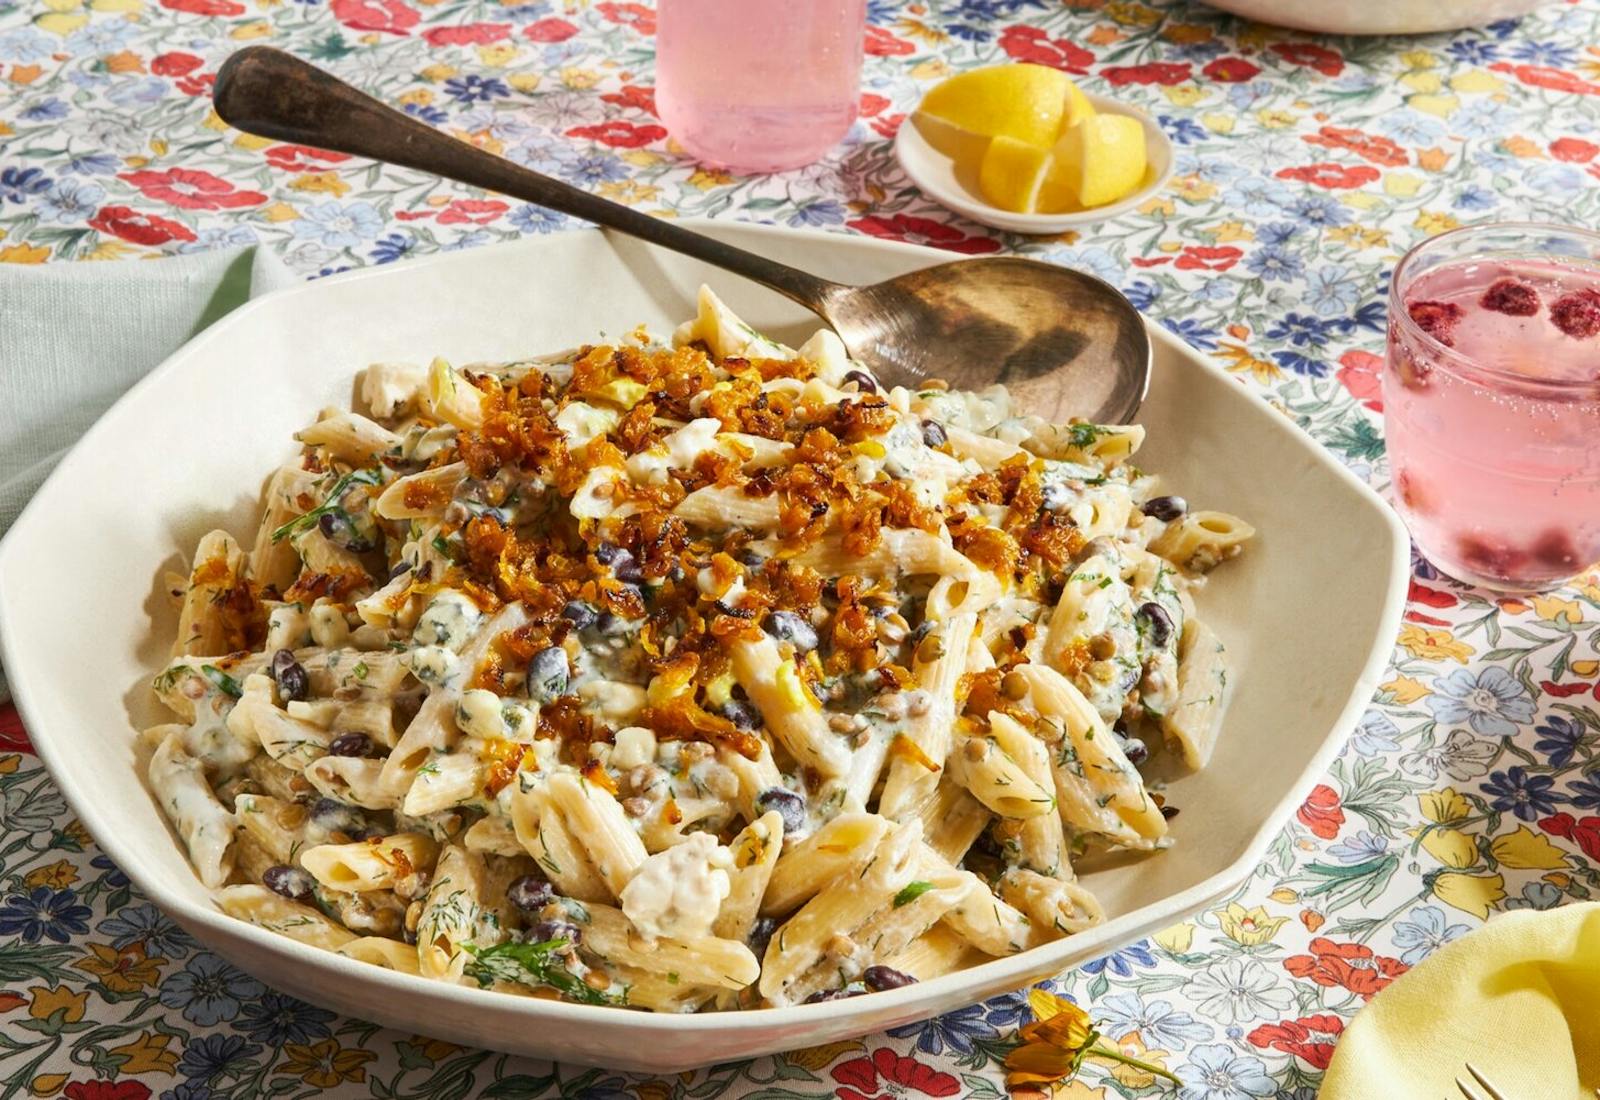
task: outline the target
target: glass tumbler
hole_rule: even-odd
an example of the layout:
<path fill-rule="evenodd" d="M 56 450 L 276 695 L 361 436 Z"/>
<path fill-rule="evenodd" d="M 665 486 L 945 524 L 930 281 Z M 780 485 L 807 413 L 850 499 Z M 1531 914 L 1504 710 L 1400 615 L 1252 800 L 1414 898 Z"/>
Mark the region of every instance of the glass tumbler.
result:
<path fill-rule="evenodd" d="M 742 173 L 770 173 L 801 166 L 816 160 L 844 136 L 857 115 L 865 30 L 865 0 L 658 0 L 656 101 L 667 130 L 696 160 Z"/>
<path fill-rule="evenodd" d="M 1419 548 L 1439 569 L 1461 580 L 1504 591 L 1537 591 L 1558 585 L 1600 558 L 1600 233 L 1551 225 L 1502 223 L 1456 229 L 1423 242 L 1405 255 L 1393 274 L 1389 298 L 1388 351 L 1383 385 L 1387 445 L 1397 505 Z"/>

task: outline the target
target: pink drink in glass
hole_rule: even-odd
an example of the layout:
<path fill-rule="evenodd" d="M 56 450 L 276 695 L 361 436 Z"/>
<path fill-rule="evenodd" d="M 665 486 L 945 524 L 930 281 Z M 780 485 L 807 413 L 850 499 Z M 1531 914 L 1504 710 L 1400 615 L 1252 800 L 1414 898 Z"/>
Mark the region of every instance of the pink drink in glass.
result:
<path fill-rule="evenodd" d="M 776 172 L 807 164 L 819 158 L 845 135 L 857 115 L 865 26 L 865 0 L 659 0 L 657 19 L 657 102 L 661 117 L 673 137 L 698 160 L 744 173 Z"/>
<path fill-rule="evenodd" d="M 1422 243 L 1403 259 L 1392 279 L 1384 395 L 1387 445 L 1397 503 L 1421 551 L 1444 572 L 1468 582 L 1512 592 L 1552 588 L 1600 559 L 1600 234 L 1539 225 L 1495 225 L 1457 230 Z"/>

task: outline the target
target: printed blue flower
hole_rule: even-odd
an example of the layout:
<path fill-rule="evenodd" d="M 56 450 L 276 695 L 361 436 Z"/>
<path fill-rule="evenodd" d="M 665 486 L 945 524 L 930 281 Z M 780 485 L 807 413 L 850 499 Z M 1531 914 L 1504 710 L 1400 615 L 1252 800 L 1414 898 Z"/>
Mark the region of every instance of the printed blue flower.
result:
<path fill-rule="evenodd" d="M 95 930 L 120 949 L 140 941 L 144 942 L 147 955 L 176 961 L 186 958 L 196 946 L 195 941 L 183 930 L 148 902 L 122 908 L 114 915 L 99 922 Z"/>
<path fill-rule="evenodd" d="M 1467 924 L 1450 924 L 1442 908 L 1429 905 L 1413 909 L 1406 920 L 1396 922 L 1393 928 L 1393 942 L 1395 947 L 1401 950 L 1400 960 L 1411 967 L 1440 947 L 1471 930 Z"/>
<path fill-rule="evenodd" d="M 408 254 L 416 245 L 416 239 L 406 232 L 395 232 L 386 235 L 374 243 L 370 253 L 371 258 L 377 263 L 382 264 L 393 262 Z"/>
<path fill-rule="evenodd" d="M 279 1047 L 288 1043 L 308 1043 L 331 1035 L 330 1024 L 338 1017 L 332 1012 L 303 1002 L 284 994 L 270 990 L 246 1004 L 235 1025 L 241 1031 L 270 1047 Z"/>
<path fill-rule="evenodd" d="M 471 103 L 509 97 L 511 93 L 509 86 L 499 79 L 494 77 L 484 78 L 472 73 L 461 77 L 450 78 L 443 83 L 446 93 L 452 98 L 461 103 Z"/>
<path fill-rule="evenodd" d="M 1576 720 L 1560 716 L 1551 716 L 1534 728 L 1541 738 L 1535 744 L 1535 751 L 1545 754 L 1550 765 L 1559 768 L 1566 768 L 1582 744 L 1586 734 L 1585 726 Z"/>
<path fill-rule="evenodd" d="M 0 908 L 0 934 L 20 936 L 23 941 L 34 944 L 43 938 L 66 944 L 73 935 L 87 934 L 92 910 L 79 902 L 76 892 L 71 889 L 54 890 L 40 885 L 25 894 L 11 894 Z"/>
<path fill-rule="evenodd" d="M 106 195 L 105 189 L 100 185 L 86 181 L 68 178 L 57 181 L 44 196 L 36 201 L 35 208 L 42 220 L 47 221 L 72 223 L 85 221 L 94 215 Z"/>
<path fill-rule="evenodd" d="M 974 1040 L 985 1040 L 995 1038 L 999 1032 L 985 1017 L 984 1006 L 980 1004 L 965 1007 L 929 1020 L 890 1029 L 888 1034 L 897 1038 L 915 1038 L 917 1048 L 927 1054 L 941 1054 L 947 1048 L 961 1054 L 972 1054 Z"/>
<path fill-rule="evenodd" d="M 1207 1041 L 1214 1035 L 1213 1026 L 1197 1019 L 1190 1013 L 1176 1010 L 1165 1000 L 1142 1001 L 1137 994 L 1117 992 L 1100 999 L 1095 1005 L 1094 1018 L 1104 1034 L 1116 1038 L 1137 1030 L 1147 1047 L 1181 1052 L 1189 1043 Z"/>
<path fill-rule="evenodd" d="M 1278 1088 L 1267 1074 L 1265 1064 L 1254 1055 L 1241 1054 L 1223 1044 L 1209 1044 L 1197 1047 L 1190 1053 L 1188 1062 L 1177 1069 L 1176 1074 L 1182 1082 L 1179 1092 L 1180 1100 L 1256 1100 L 1274 1095 Z"/>
<path fill-rule="evenodd" d="M 1288 281 L 1299 278 L 1303 273 L 1303 262 L 1296 256 L 1278 245 L 1268 245 L 1251 254 L 1245 261 L 1245 266 L 1265 281 Z"/>
<path fill-rule="evenodd" d="M 1387 853 L 1389 840 L 1366 830 L 1362 830 L 1353 835 L 1347 836 L 1329 848 L 1327 853 L 1339 862 L 1352 865 L 1365 862 Z"/>
<path fill-rule="evenodd" d="M 1319 319 L 1294 312 L 1290 312 L 1267 328 L 1266 334 L 1270 339 L 1287 340 L 1296 347 L 1320 347 L 1327 344 L 1329 325 Z"/>
<path fill-rule="evenodd" d="M 1208 136 L 1208 132 L 1190 119 L 1165 115 L 1159 115 L 1158 120 L 1170 139 L 1180 145 L 1187 145 L 1206 140 Z"/>
<path fill-rule="evenodd" d="M 1108 970 L 1119 977 L 1131 977 L 1135 967 L 1154 967 L 1156 962 L 1150 950 L 1148 942 L 1142 940 L 1127 947 L 1082 965 L 1079 969 L 1082 973 L 1097 975 Z"/>
<path fill-rule="evenodd" d="M 191 1041 L 185 1049 L 178 1066 L 179 1073 L 190 1079 L 206 1082 L 230 1069 L 237 1063 L 247 1061 L 261 1052 L 262 1048 L 235 1034 L 209 1034 Z"/>
<path fill-rule="evenodd" d="M 1503 666 L 1492 666 L 1476 674 L 1466 669 L 1458 669 L 1436 680 L 1426 704 L 1441 724 L 1467 724 L 1481 736 L 1511 737 L 1517 732 L 1518 723 L 1526 723 L 1534 719 L 1535 705 L 1525 688 Z"/>
<path fill-rule="evenodd" d="M 1494 770 L 1483 786 L 1484 791 L 1491 796 L 1491 805 L 1496 809 L 1513 813 L 1521 820 L 1531 822 L 1543 815 L 1554 813 L 1562 798 L 1553 793 L 1555 781 L 1551 776 L 1529 774 L 1522 765 L 1515 765 L 1504 771 Z"/>
<path fill-rule="evenodd" d="M 294 234 L 297 238 L 315 241 L 330 248 L 348 248 L 376 237 L 383 227 L 383 218 L 370 202 L 359 200 L 347 202 L 332 201 L 313 205 L 303 210 L 300 218 L 293 223 Z"/>
<path fill-rule="evenodd" d="M 1270 357 L 1279 364 L 1297 374 L 1309 377 L 1324 377 L 1328 371 L 1328 364 L 1321 360 L 1310 357 L 1301 353 L 1285 349 L 1272 352 Z"/>
<path fill-rule="evenodd" d="M 19 168 L 8 166 L 0 170 L 0 199 L 17 203 L 27 203 L 32 197 L 48 190 L 52 181 L 37 167 Z"/>
<path fill-rule="evenodd" d="M 252 1003 L 266 992 L 261 983 L 239 971 L 214 954 L 203 952 L 192 957 L 183 970 L 170 974 L 162 984 L 159 995 L 160 1002 L 169 1008 L 179 1009 L 185 1018 L 196 1024 L 208 1027 L 236 1019 L 246 1003 Z"/>

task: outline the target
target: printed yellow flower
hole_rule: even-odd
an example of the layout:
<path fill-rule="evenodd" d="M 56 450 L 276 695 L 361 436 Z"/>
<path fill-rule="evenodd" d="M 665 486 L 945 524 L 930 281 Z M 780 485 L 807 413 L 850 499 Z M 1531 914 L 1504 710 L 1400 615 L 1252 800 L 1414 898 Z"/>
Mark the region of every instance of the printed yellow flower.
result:
<path fill-rule="evenodd" d="M 496 68 L 503 67 L 515 59 L 520 52 L 519 47 L 512 43 L 493 43 L 479 46 L 476 51 L 479 58 L 486 66 Z"/>
<path fill-rule="evenodd" d="M 111 1049 L 109 1053 L 126 1058 L 119 1068 L 120 1072 L 130 1075 L 156 1073 L 175 1075 L 179 1058 L 177 1052 L 167 1050 L 171 1035 L 148 1030 L 129 1043 Z"/>
<path fill-rule="evenodd" d="M 902 17 L 895 23 L 895 32 L 901 36 L 934 45 L 948 41 L 948 34 L 934 26 L 916 19 Z"/>
<path fill-rule="evenodd" d="M 1572 661 L 1569 667 L 1574 675 L 1585 678 L 1594 676 L 1600 672 L 1600 661 L 1584 659 Z"/>
<path fill-rule="evenodd" d="M 1430 235 L 1444 232 L 1459 227 L 1460 223 L 1455 217 L 1445 212 L 1431 211 L 1424 211 L 1419 213 L 1413 223 L 1414 227 Z"/>
<path fill-rule="evenodd" d="M 257 151 L 264 149 L 276 143 L 274 139 L 260 137 L 255 135 L 241 133 L 234 140 L 233 144 L 237 147 L 248 150 Z M 215 129 L 222 130 L 228 128 L 218 115 Z"/>
<path fill-rule="evenodd" d="M 1418 193 L 1423 182 L 1422 178 L 1414 174 L 1405 172 L 1390 172 L 1384 176 L 1383 187 L 1385 193 L 1397 197 L 1411 197 Z"/>
<path fill-rule="evenodd" d="M 80 847 L 86 847 L 94 842 L 79 819 L 73 818 L 62 830 L 65 835 L 78 842 Z"/>
<path fill-rule="evenodd" d="M 42 986 L 33 986 L 29 991 L 33 996 L 28 1010 L 31 1017 L 38 1020 L 57 1018 L 58 1022 L 73 1023 L 82 1020 L 89 995 L 87 991 L 73 993 L 63 985 L 52 989 Z"/>
<path fill-rule="evenodd" d="M 516 90 L 525 94 L 533 92 L 540 86 L 542 79 L 541 74 L 529 72 L 520 72 L 507 77 L 507 82 Z"/>
<path fill-rule="evenodd" d="M 92 0 L 90 7 L 93 11 L 132 14 L 141 13 L 144 9 L 143 0 Z"/>
<path fill-rule="evenodd" d="M 457 139 L 498 156 L 504 153 L 504 143 L 494 136 L 488 128 L 469 133 L 461 130 L 453 130 L 452 133 Z"/>
<path fill-rule="evenodd" d="M 1155 196 L 1142 203 L 1138 208 L 1138 212 L 1146 215 L 1159 214 L 1165 217 L 1172 217 L 1175 213 L 1175 205 L 1171 199 L 1163 196 Z M 1182 246 L 1180 242 L 1166 242 L 1159 246 L 1164 252 L 1175 252 L 1180 251 Z"/>
<path fill-rule="evenodd" d="M 660 154 L 644 149 L 627 150 L 622 155 L 622 159 L 626 162 L 637 167 L 646 168 L 652 167 L 662 162 L 663 158 Z"/>
<path fill-rule="evenodd" d="M 559 76 L 563 84 L 570 89 L 577 90 L 583 90 L 591 88 L 598 84 L 601 78 L 601 74 L 593 70 L 572 66 L 561 69 Z"/>
<path fill-rule="evenodd" d="M 1458 96 L 1443 94 L 1414 94 L 1407 99 L 1407 105 L 1419 111 L 1441 117 L 1448 117 L 1461 105 Z"/>
<path fill-rule="evenodd" d="M 367 1076 L 365 1066 L 377 1056 L 373 1051 L 342 1048 L 336 1039 L 328 1038 L 311 1044 L 297 1043 L 286 1044 L 283 1049 L 285 1060 L 273 1073 L 297 1075 L 308 1084 L 324 1090 L 346 1082 L 365 1083 Z"/>
<path fill-rule="evenodd" d="M 1465 833 L 1455 828 L 1429 828 L 1421 834 L 1420 845 L 1445 866 L 1460 870 L 1468 868 L 1478 861 L 1479 852 L 1475 841 Z"/>
<path fill-rule="evenodd" d="M 1526 826 L 1519 826 L 1514 832 L 1494 839 L 1491 843 L 1491 851 L 1497 861 L 1504 867 L 1515 869 L 1555 870 L 1566 866 L 1566 856 L 1542 834 L 1534 832 Z"/>
<path fill-rule="evenodd" d="M 1224 342 L 1220 344 L 1215 356 L 1223 361 L 1226 369 L 1233 373 L 1251 373 L 1257 381 L 1264 384 L 1272 383 L 1282 376 L 1281 368 L 1271 361 L 1260 359 L 1254 356 L 1242 345 Z"/>
<path fill-rule="evenodd" d="M 1183 45 L 1192 45 L 1210 42 L 1214 37 L 1215 33 L 1212 27 L 1200 24 L 1180 23 L 1169 23 L 1162 28 L 1161 36 L 1171 42 Z"/>
<path fill-rule="evenodd" d="M 1398 645 L 1415 657 L 1432 660 L 1453 659 L 1464 665 L 1477 651 L 1466 642 L 1455 639 L 1447 630 L 1430 630 L 1414 624 L 1408 624 L 1402 627 L 1398 639 Z"/>
<path fill-rule="evenodd" d="M 83 7 L 83 0 L 40 0 L 40 6 L 52 12 L 70 12 Z"/>
<path fill-rule="evenodd" d="M 31 245 L 20 242 L 0 249 L 0 262 L 33 264 L 42 263 L 49 258 L 51 251 L 48 247 Z"/>
<path fill-rule="evenodd" d="M 1280 129 L 1294 125 L 1296 121 L 1296 115 L 1291 112 L 1279 109 L 1261 109 L 1256 112 L 1256 117 L 1260 125 L 1268 129 Z"/>
<path fill-rule="evenodd" d="M 1448 164 L 1452 155 L 1440 147 L 1431 147 L 1426 149 L 1419 150 L 1416 155 L 1417 165 L 1425 171 L 1436 172 L 1443 170 Z"/>
<path fill-rule="evenodd" d="M 676 1091 L 673 1085 L 664 1080 L 655 1079 L 634 1085 L 634 1091 L 638 1100 L 671 1100 Z M 815 1068 L 819 1070 L 823 1068 L 829 1063 L 825 1062 Z"/>
<path fill-rule="evenodd" d="M 398 96 L 399 102 L 404 105 L 417 107 L 428 106 L 434 101 L 435 95 L 432 89 L 424 88 L 415 88 L 407 91 Z"/>
<path fill-rule="evenodd" d="M 1400 61 L 1411 69 L 1421 70 L 1435 68 L 1438 63 L 1436 56 L 1427 50 L 1418 49 L 1404 52 L 1400 56 Z"/>
<path fill-rule="evenodd" d="M 1443 87 L 1443 82 L 1439 74 L 1432 72 L 1411 72 L 1400 77 L 1400 83 L 1414 92 L 1428 94 L 1440 92 Z"/>
<path fill-rule="evenodd" d="M 1170 191 L 1186 201 L 1197 202 L 1209 200 L 1216 194 L 1218 186 L 1195 175 L 1186 175 L 1174 179 L 1170 187 Z"/>
<path fill-rule="evenodd" d="M 105 57 L 104 64 L 107 71 L 116 74 L 141 73 L 145 72 L 143 59 L 137 54 L 131 51 L 125 50 Z"/>
<path fill-rule="evenodd" d="M 1380 685 L 1380 691 L 1388 693 L 1393 702 L 1403 705 L 1410 705 L 1432 693 L 1429 688 L 1416 679 L 1398 675 L 1396 678 Z"/>
<path fill-rule="evenodd" d="M 1243 946 L 1259 946 L 1271 940 L 1288 917 L 1270 917 L 1262 907 L 1257 906 L 1247 910 L 1237 902 L 1231 902 L 1225 909 L 1217 912 L 1223 932 L 1231 939 Z"/>
<path fill-rule="evenodd" d="M 311 193 L 325 193 L 342 196 L 350 191 L 350 186 L 335 171 L 329 171 L 302 174 L 290 182 L 290 188 L 297 191 Z"/>
<path fill-rule="evenodd" d="M 42 30 L 64 38 L 88 23 L 90 17 L 84 13 L 51 12 L 34 18 L 34 25 Z"/>
<path fill-rule="evenodd" d="M 708 190 L 714 187 L 727 185 L 733 182 L 733 176 L 724 170 L 711 168 L 699 168 L 692 173 L 688 181 L 691 185 L 702 191 Z"/>
<path fill-rule="evenodd" d="M 1385 247 L 1388 243 L 1388 235 L 1384 229 L 1366 228 L 1352 224 L 1327 231 L 1327 237 L 1331 240 L 1357 250 Z M 1373 196 L 1362 194 L 1346 196 L 1342 201 L 1351 206 L 1370 205 L 1375 201 Z M 1362 199 L 1363 203 L 1350 202 L 1353 199 Z"/>
<path fill-rule="evenodd" d="M 230 33 L 230 37 L 236 40 L 251 40 L 267 36 L 271 33 L 272 25 L 265 20 L 254 20 L 235 27 Z"/>
<path fill-rule="evenodd" d="M 1182 954 L 1187 952 L 1192 944 L 1196 927 L 1191 923 L 1186 922 L 1172 926 L 1157 933 L 1152 937 L 1158 945 L 1172 954 Z"/>
<path fill-rule="evenodd" d="M 1505 152 L 1513 156 L 1523 159 L 1549 159 L 1542 145 L 1536 141 L 1522 135 L 1512 135 L 1502 140 L 1501 145 Z"/>
<path fill-rule="evenodd" d="M 160 981 L 160 969 L 168 961 L 160 957 L 147 957 L 143 944 L 137 942 L 119 949 L 108 944 L 88 943 L 90 955 L 73 963 L 74 967 L 97 977 L 108 990 L 120 993 L 135 993 L 143 988 L 157 986 Z"/>
<path fill-rule="evenodd" d="M 454 66 L 441 63 L 435 63 L 420 70 L 418 75 L 423 79 L 431 83 L 441 82 L 457 75 L 458 71 Z"/>
<path fill-rule="evenodd" d="M 1203 114 L 1201 118 L 1202 124 L 1213 133 L 1226 134 L 1233 132 L 1236 124 L 1236 116 L 1227 113 L 1215 112 Z"/>
<path fill-rule="evenodd" d="M 1102 24 L 1093 28 L 1085 37 L 1086 41 L 1093 46 L 1104 47 L 1116 44 L 1126 37 L 1124 33 L 1109 25 Z"/>
<path fill-rule="evenodd" d="M 1148 1050 L 1139 1032 L 1133 1031 L 1116 1041 L 1116 1047 L 1121 1053 L 1146 1065 L 1165 1068 L 1170 1053 L 1160 1049 Z M 1130 1089 L 1143 1089 L 1156 1083 L 1156 1074 L 1138 1064 L 1124 1062 L 1116 1064 L 1111 1072 L 1112 1077 Z"/>
<path fill-rule="evenodd" d="M 782 1056 L 787 1061 L 812 1072 L 817 1072 L 829 1065 L 839 1056 L 864 1049 L 863 1045 L 858 1041 L 842 1041 L 788 1052 Z"/>
<path fill-rule="evenodd" d="M 1581 605 L 1575 600 L 1543 595 L 1536 595 L 1531 598 L 1533 608 L 1540 618 L 1553 622 L 1562 622 L 1575 626 L 1583 621 L 1583 611 Z"/>
<path fill-rule="evenodd" d="M 56 889 L 64 889 L 78 879 L 78 870 L 69 860 L 63 859 L 35 869 L 26 875 L 24 881 L 30 889 L 44 886 Z"/>
<path fill-rule="evenodd" d="M 1419 809 L 1426 820 L 1440 824 L 1452 824 L 1463 820 L 1471 816 L 1472 808 L 1469 802 L 1452 788 L 1447 787 L 1436 791 L 1424 792 L 1418 795 Z"/>
<path fill-rule="evenodd" d="M 1492 906 L 1505 898 L 1504 879 L 1498 874 L 1479 876 L 1452 871 L 1439 875 L 1434 881 L 1432 891 L 1435 897 L 1446 904 L 1485 920 Z"/>
<path fill-rule="evenodd" d="M 36 1097 L 49 1097 L 54 1095 L 62 1089 L 69 1079 L 69 1074 L 42 1074 L 35 1077 L 29 1084 L 29 1092 Z"/>
<path fill-rule="evenodd" d="M 1165 86 L 1161 89 L 1164 96 L 1174 105 L 1182 107 L 1192 107 L 1206 97 L 1206 92 L 1197 85 L 1189 84 L 1177 86 Z"/>
<path fill-rule="evenodd" d="M 1161 13 L 1145 5 L 1124 0 L 1114 0 L 1105 6 L 1104 11 L 1111 19 L 1123 25 L 1144 27 L 1152 26 L 1161 21 Z"/>
<path fill-rule="evenodd" d="M 263 208 L 260 213 L 265 220 L 272 223 L 279 223 L 297 219 L 299 214 L 296 208 L 289 204 L 280 201 Z"/>
<path fill-rule="evenodd" d="M 1504 81 L 1490 73 L 1482 70 L 1473 70 L 1452 76 L 1449 83 L 1453 91 L 1465 93 L 1489 93 L 1503 91 L 1507 86 Z"/>
<path fill-rule="evenodd" d="M 630 205 L 636 205 L 656 199 L 660 195 L 661 187 L 631 180 L 614 181 L 601 184 L 598 189 L 600 194 L 615 201 Z"/>
<path fill-rule="evenodd" d="M 1228 221 L 1220 224 L 1213 230 L 1209 234 L 1216 243 L 1229 243 L 1237 241 L 1251 241 L 1255 239 L 1254 231 L 1245 222 L 1235 221 Z M 1248 329 L 1234 334 L 1237 338 L 1242 339 Z"/>
<path fill-rule="evenodd" d="M 19 769 L 21 759 L 19 754 L 7 754 L 0 757 L 0 775 L 13 774 Z"/>
<path fill-rule="evenodd" d="M 413 1035 L 408 1044 L 422 1056 L 433 1062 L 439 1062 L 463 1049 L 455 1044 L 441 1040 L 419 1035 Z"/>
<path fill-rule="evenodd" d="M 1291 888 L 1281 886 L 1276 888 L 1268 895 L 1269 899 L 1281 904 L 1293 904 L 1300 900 L 1298 892 Z"/>

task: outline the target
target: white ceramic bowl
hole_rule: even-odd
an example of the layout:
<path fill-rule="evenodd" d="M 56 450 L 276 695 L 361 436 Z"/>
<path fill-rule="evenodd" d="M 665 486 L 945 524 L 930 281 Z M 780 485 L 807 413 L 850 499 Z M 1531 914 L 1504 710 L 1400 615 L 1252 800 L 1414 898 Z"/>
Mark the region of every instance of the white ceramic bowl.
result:
<path fill-rule="evenodd" d="M 1174 153 L 1169 140 L 1155 121 L 1141 109 L 1116 99 L 1085 92 L 1097 112 L 1138 118 L 1145 132 L 1147 167 L 1144 183 L 1133 193 L 1115 202 L 1082 211 L 1048 214 L 1023 214 L 1004 210 L 985 201 L 979 188 L 976 165 L 958 165 L 954 159 L 930 145 L 909 116 L 898 129 L 894 147 L 898 163 L 915 185 L 934 201 L 981 224 L 1016 233 L 1040 235 L 1060 233 L 1070 229 L 1096 225 L 1137 207 L 1164 187 L 1174 171 Z"/>
<path fill-rule="evenodd" d="M 1087 876 L 1111 917 L 1106 925 L 1042 948 L 899 990 L 824 1004 L 738 1013 L 666 1016 L 514 997 L 405 976 L 304 946 L 225 916 L 212 905 L 135 770 L 133 728 L 156 720 L 148 680 L 164 662 L 175 626 L 159 577 L 182 564 L 206 529 L 251 530 L 263 475 L 287 455 L 289 435 L 323 404 L 348 402 L 353 371 L 374 360 L 503 359 L 626 332 L 641 320 L 660 333 L 692 313 L 697 284 L 711 281 L 750 323 L 792 340 L 809 330 L 806 313 L 774 294 L 672 254 L 599 232 L 573 232 L 351 273 L 252 301 L 196 338 L 127 394 L 75 447 L 0 545 L 0 633 L 5 667 L 33 740 L 76 814 L 137 886 L 202 942 L 274 986 L 345 1013 L 471 1045 L 623 1069 L 663 1072 L 844 1039 L 927 1017 L 1039 980 L 1165 927 L 1237 886 L 1264 855 L 1275 833 L 1333 757 L 1379 682 L 1399 620 L 1407 579 L 1406 537 L 1393 512 L 1305 435 L 1233 379 L 1154 325 L 1155 375 L 1141 419 L 1151 432 L 1140 466 L 1166 473 L 1192 499 L 1245 516 L 1262 532 L 1244 559 L 1217 573 L 1202 595 L 1202 610 L 1230 647 L 1236 693 L 1212 767 L 1172 784 L 1174 848 L 1147 858 L 1117 862 Z M 952 258 L 947 253 L 859 238 L 724 223 L 703 225 L 714 236 L 834 279 L 870 281 Z"/>
<path fill-rule="evenodd" d="M 1262 23 L 1327 34 L 1358 35 L 1414 34 L 1439 32 L 1481 25 L 1526 14 L 1551 0 L 1207 0 L 1214 7 Z"/>

